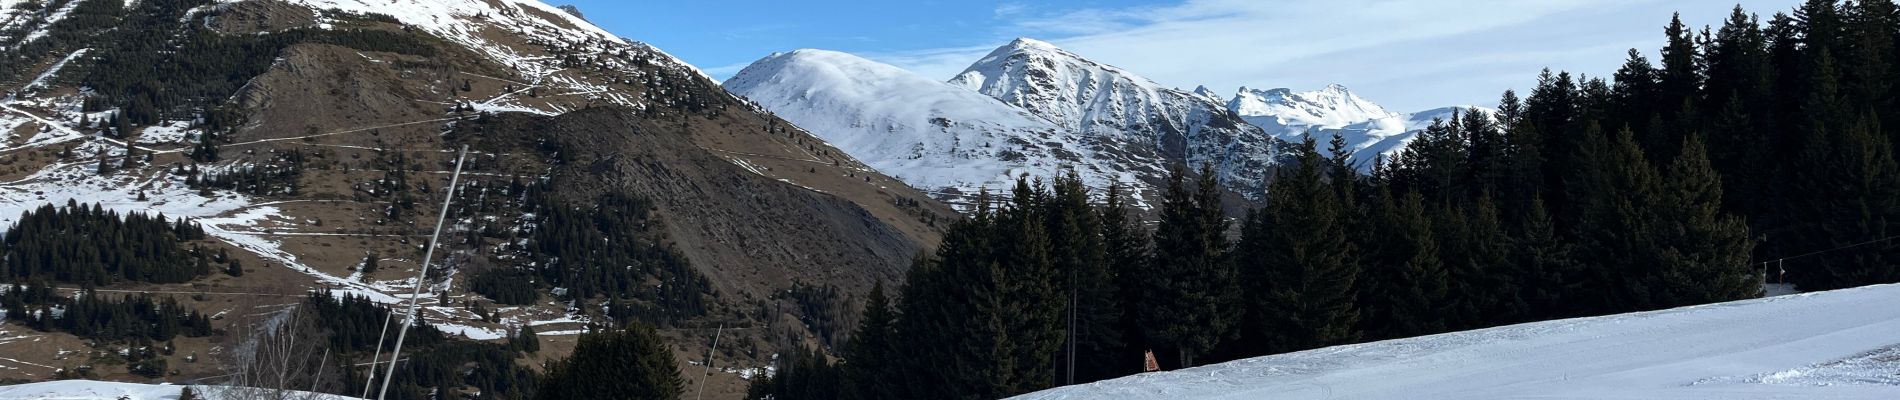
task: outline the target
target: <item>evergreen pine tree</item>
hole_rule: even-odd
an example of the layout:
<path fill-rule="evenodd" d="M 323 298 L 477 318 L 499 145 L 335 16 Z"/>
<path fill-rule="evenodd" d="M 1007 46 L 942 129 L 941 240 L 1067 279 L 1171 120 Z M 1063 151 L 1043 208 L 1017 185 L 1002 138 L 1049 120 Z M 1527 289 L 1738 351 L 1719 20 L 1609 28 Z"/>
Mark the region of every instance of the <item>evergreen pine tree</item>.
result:
<path fill-rule="evenodd" d="M 1583 293 L 1582 276 L 1572 258 L 1571 244 L 1559 236 L 1551 216 L 1540 197 L 1532 197 L 1527 213 L 1515 229 L 1512 260 L 1522 272 L 1519 298 L 1524 300 L 1530 310 L 1529 319 L 1535 320 L 1561 318 L 1581 315 L 1582 310 L 1576 295 Z"/>
<path fill-rule="evenodd" d="M 1062 342 L 1062 295 L 1053 282 L 1048 254 L 1048 242 L 1035 206 L 1042 196 L 1022 182 L 1010 207 L 992 212 L 987 194 L 979 196 L 978 207 L 969 217 L 952 225 L 934 257 L 925 258 L 913 267 L 904 287 L 898 330 L 904 360 L 932 360 L 930 365 L 904 363 L 905 398 L 999 398 L 1043 388 L 1054 383 L 1055 356 Z"/>
<path fill-rule="evenodd" d="M 1667 44 L 1661 51 L 1661 69 L 1658 76 L 1661 96 L 1656 104 L 1667 129 L 1648 133 L 1644 148 L 1653 160 L 1673 158 L 1675 151 L 1674 147 L 1680 144 L 1683 133 L 1695 127 L 1696 111 L 1705 79 L 1702 74 L 1704 70 L 1702 54 L 1693 31 L 1681 21 L 1681 16 L 1676 14 L 1664 32 L 1668 37 Z"/>
<path fill-rule="evenodd" d="M 1099 210 L 1104 245 L 1107 249 L 1106 263 L 1110 266 L 1120 309 L 1117 325 L 1125 346 L 1116 359 L 1105 363 L 1100 367 L 1112 375 L 1119 376 L 1141 372 L 1140 354 L 1152 348 L 1141 327 L 1142 298 L 1146 284 L 1144 273 L 1149 264 L 1150 235 L 1146 234 L 1131 217 L 1131 210 L 1127 207 L 1128 198 L 1122 186 L 1114 183 L 1107 191 L 1105 202 Z"/>
<path fill-rule="evenodd" d="M 1461 119 L 1465 125 L 1462 129 L 1466 134 L 1467 142 L 1465 154 L 1468 158 L 1465 169 L 1468 192 L 1473 195 L 1506 195 L 1509 191 L 1507 185 L 1512 169 L 1509 158 L 1509 146 L 1505 133 L 1497 122 L 1495 117 L 1477 109 L 1466 109 Z"/>
<path fill-rule="evenodd" d="M 1785 262 L 1789 277 L 1803 291 L 1825 290 L 1900 281 L 1900 269 L 1892 260 L 1896 259 L 1886 246 L 1847 246 L 1886 238 L 1895 234 L 1888 221 L 1900 220 L 1900 166 L 1896 163 L 1892 145 L 1881 136 L 1877 118 L 1870 115 L 1861 118 L 1860 122 L 1843 129 L 1826 129 L 1813 137 L 1797 163 L 1804 166 L 1796 176 L 1798 180 L 1786 183 L 1787 192 L 1786 213 L 1793 226 L 1781 249 L 1782 256 L 1837 249 L 1841 250 Z"/>
<path fill-rule="evenodd" d="M 1748 229 L 1740 219 L 1726 214 L 1721 209 L 1723 193 L 1719 176 L 1712 168 L 1699 138 L 1691 136 L 1682 145 L 1682 155 L 1669 167 L 1667 178 L 1662 183 L 1659 215 L 1655 222 L 1659 227 L 1656 244 L 1664 247 L 1661 257 L 1661 285 L 1649 290 L 1665 292 L 1663 307 L 1720 302 L 1756 297 L 1761 294 L 1762 277 L 1749 261 L 1754 245 Z"/>
<path fill-rule="evenodd" d="M 1100 217 L 1089 200 L 1089 192 L 1078 175 L 1071 173 L 1056 179 L 1044 210 L 1053 266 L 1064 289 L 1066 345 L 1061 354 L 1064 376 L 1057 377 L 1062 384 L 1086 383 L 1119 375 L 1112 369 L 1124 349 L 1119 328 L 1121 304 L 1103 233 Z M 1066 366 L 1072 361 L 1075 368 L 1073 376 Z"/>
<path fill-rule="evenodd" d="M 581 335 L 572 354 L 567 358 L 549 363 L 535 395 L 536 399 L 582 400 L 589 399 L 638 400 L 645 399 L 670 400 L 679 398 L 684 390 L 679 370 L 668 347 L 653 328 L 638 323 L 619 330 L 599 331 Z"/>
<path fill-rule="evenodd" d="M 1848 4 L 1843 16 L 1847 37 L 1843 38 L 1849 47 L 1845 54 L 1847 59 L 1844 79 L 1850 88 L 1843 94 L 1849 102 L 1864 109 L 1879 110 L 1893 110 L 1896 86 L 1893 81 L 1895 70 L 1893 65 L 1896 54 L 1896 40 L 1900 38 L 1900 8 L 1891 0 L 1858 0 Z M 1900 121 L 1896 119 L 1900 112 L 1886 112 L 1881 117 L 1882 126 L 1892 126 Z M 1900 139 L 1900 132 L 1876 132 L 1885 135 L 1890 142 Z"/>
<path fill-rule="evenodd" d="M 1771 139 L 1760 125 L 1765 119 L 1756 117 L 1749 112 L 1740 97 L 1732 97 L 1724 106 L 1718 115 L 1710 132 L 1719 132 L 1721 139 L 1707 151 L 1712 166 L 1727 177 L 1724 181 L 1724 191 L 1735 193 L 1772 193 L 1772 176 L 1755 170 L 1764 165 L 1772 165 L 1769 159 L 1773 152 L 1768 146 Z M 1771 199 L 1753 196 L 1728 196 L 1729 209 L 1752 215 L 1758 215 L 1766 212 Z"/>
<path fill-rule="evenodd" d="M 1177 166 L 1171 174 L 1154 237 L 1152 258 L 1148 269 L 1143 273 L 1140 318 L 1145 335 L 1155 345 L 1174 350 L 1178 366 L 1193 366 L 1196 358 L 1208 354 L 1224 341 L 1233 337 L 1239 313 L 1239 293 L 1234 281 L 1234 269 L 1227 258 L 1226 223 L 1220 216 L 1221 206 L 1211 169 L 1204 167 L 1195 192 L 1190 192 L 1184 183 L 1186 172 Z"/>
<path fill-rule="evenodd" d="M 1481 196 L 1469 206 L 1441 205 L 1434 219 L 1435 237 L 1440 244 L 1440 254 L 1451 283 L 1444 318 L 1449 330 L 1463 330 L 1490 326 L 1519 321 L 1527 308 L 1518 296 L 1520 271 L 1509 260 L 1508 240 L 1493 200 Z"/>
<path fill-rule="evenodd" d="M 1634 142 L 1632 133 L 1625 129 L 1614 144 L 1605 137 L 1598 125 L 1591 123 L 1586 131 L 1585 146 L 1579 148 L 1579 158 L 1589 163 L 1574 172 L 1566 195 L 1578 203 L 1576 234 L 1579 258 L 1588 276 L 1576 277 L 1584 285 L 1581 289 L 1590 298 L 1582 302 L 1585 312 L 1591 314 L 1614 312 L 1633 303 L 1631 297 L 1640 296 L 1642 291 L 1625 284 L 1624 279 L 1641 278 L 1639 272 L 1652 266 L 1637 265 L 1636 250 L 1644 240 L 1643 217 L 1636 208 L 1648 203 L 1654 197 L 1648 192 L 1653 186 L 1653 173 Z"/>
<path fill-rule="evenodd" d="M 776 362 L 777 370 L 773 376 L 754 381 L 748 389 L 748 398 L 784 400 L 829 400 L 841 398 L 839 369 L 832 365 L 823 353 L 817 349 L 796 348 L 783 353 Z"/>
<path fill-rule="evenodd" d="M 1793 16 L 1795 27 L 1801 34 L 1800 39 L 1805 51 L 1812 56 L 1821 53 L 1840 54 L 1840 47 L 1850 34 L 1841 14 L 1840 0 L 1806 0 L 1802 5 L 1797 7 Z"/>
<path fill-rule="evenodd" d="M 1766 95 L 1772 72 L 1768 56 L 1768 42 L 1759 20 L 1737 5 L 1707 46 L 1705 52 L 1706 77 L 1703 101 L 1699 102 L 1704 110 L 1718 111 L 1734 100 L 1749 104 L 1764 100 L 1761 96 Z M 1763 111 L 1750 108 L 1750 112 Z"/>
<path fill-rule="evenodd" d="M 845 362 L 842 367 L 844 387 L 842 398 L 846 400 L 870 400 L 899 398 L 899 386 L 903 385 L 902 376 L 898 375 L 904 363 L 896 346 L 896 315 L 891 306 L 883 286 L 880 282 L 872 290 L 867 297 L 858 328 L 852 336 L 844 351 Z"/>
<path fill-rule="evenodd" d="M 1613 78 L 1612 96 L 1616 111 L 1609 116 L 1609 126 L 1627 126 L 1646 127 L 1649 120 L 1658 113 L 1658 107 L 1667 105 L 1661 81 L 1663 72 L 1659 71 L 1642 52 L 1636 49 L 1630 49 L 1625 64 L 1614 73 Z M 1646 140 L 1649 131 L 1637 132 L 1639 143 L 1650 143 Z M 1680 29 L 1680 18 L 1670 25 L 1672 30 Z M 1673 35 L 1670 41 L 1673 45 L 1677 40 Z"/>
<path fill-rule="evenodd" d="M 1525 102 L 1524 117 L 1518 125 L 1528 129 L 1514 129 L 1520 136 L 1516 147 L 1522 149 L 1533 145 L 1536 151 L 1520 152 L 1520 156 L 1534 156 L 1520 160 L 1520 166 L 1530 166 L 1541 175 L 1535 186 L 1543 188 L 1545 193 L 1567 193 L 1564 182 L 1572 171 L 1576 170 L 1575 152 L 1583 136 L 1574 122 L 1578 113 L 1579 94 L 1573 78 L 1567 73 L 1553 74 L 1546 70 L 1540 77 L 1539 82 Z M 1568 209 L 1567 199 L 1559 198 L 1551 201 L 1556 209 Z"/>
<path fill-rule="evenodd" d="M 380 264 L 379 255 L 374 251 L 370 251 L 362 261 L 362 266 L 358 271 L 366 278 L 380 269 L 379 264 Z"/>
<path fill-rule="evenodd" d="M 996 285 L 1002 289 L 997 303 L 979 303 L 985 306 L 999 306 L 992 311 L 1004 325 L 1004 353 L 1014 358 L 1014 368 L 1004 372 L 1010 378 L 1006 383 L 1004 395 L 1025 393 L 1050 387 L 1058 381 L 1055 374 L 1056 357 L 1064 342 L 1064 312 L 1067 301 L 1057 263 L 1056 249 L 1048 232 L 1045 205 L 1051 197 L 1039 184 L 1034 185 L 1019 177 L 1009 208 L 1000 213 L 997 219 L 997 252 L 987 260 L 1002 269 Z M 1078 256 L 1078 259 L 1090 259 L 1096 256 Z M 1092 250 L 1078 250 L 1077 254 L 1087 253 Z"/>
<path fill-rule="evenodd" d="M 1393 183 L 1400 190 L 1419 192 L 1435 203 L 1448 203 L 1463 196 L 1466 190 L 1463 186 L 1468 174 L 1465 169 L 1468 160 L 1466 140 L 1462 131 L 1462 116 L 1455 115 L 1452 120 L 1435 120 L 1395 159 L 1392 175 Z"/>
<path fill-rule="evenodd" d="M 1730 193 L 1768 193 L 1774 174 L 1758 171 L 1764 165 L 1774 165 L 1775 145 L 1773 107 L 1778 97 L 1771 92 L 1774 72 L 1770 58 L 1768 38 L 1756 18 L 1737 5 L 1706 47 L 1705 64 L 1707 68 L 1703 107 L 1708 156 L 1714 168 L 1724 175 L 1724 191 Z M 1761 215 L 1769 211 L 1770 196 L 1732 196 L 1725 196 L 1730 209 L 1749 215 Z M 1759 224 L 1767 221 L 1750 221 Z"/>
<path fill-rule="evenodd" d="M 1448 291 L 1448 280 L 1440 260 L 1431 222 L 1425 213 L 1422 196 L 1415 192 L 1406 193 L 1403 199 L 1396 199 L 1389 189 L 1381 187 L 1367 226 L 1376 225 L 1380 227 L 1355 243 L 1358 249 L 1369 254 L 1364 262 L 1359 284 L 1360 329 L 1367 339 L 1375 340 L 1416 336 L 1444 332 L 1445 324 L 1441 308 Z"/>
<path fill-rule="evenodd" d="M 540 340 L 532 325 L 523 325 L 517 334 L 520 345 L 520 351 L 528 353 L 536 353 L 541 349 Z"/>
<path fill-rule="evenodd" d="M 1283 170 L 1268 190 L 1266 203 L 1261 210 L 1250 217 L 1238 251 L 1247 301 L 1243 335 L 1258 353 L 1271 354 L 1315 348 L 1351 342 L 1357 339 L 1356 281 L 1360 273 L 1348 257 L 1353 250 L 1347 239 L 1337 196 L 1323 179 L 1324 164 L 1309 137 L 1297 154 L 1297 164 Z"/>

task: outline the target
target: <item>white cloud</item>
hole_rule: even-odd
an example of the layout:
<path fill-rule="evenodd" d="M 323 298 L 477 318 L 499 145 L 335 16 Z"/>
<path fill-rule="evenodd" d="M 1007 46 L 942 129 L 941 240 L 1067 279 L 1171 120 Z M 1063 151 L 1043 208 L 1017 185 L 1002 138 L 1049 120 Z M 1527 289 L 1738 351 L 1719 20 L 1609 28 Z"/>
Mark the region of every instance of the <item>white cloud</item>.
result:
<path fill-rule="evenodd" d="M 972 46 L 865 55 L 930 76 L 947 79 L 1012 36 L 1040 37 L 1095 60 L 1129 69 L 1167 85 L 1188 88 L 1203 84 L 1226 92 L 1241 86 L 1310 89 L 1337 82 L 1395 109 L 1418 110 L 1453 104 L 1492 104 L 1504 89 L 1526 90 L 1542 67 L 1606 76 L 1621 64 L 1625 50 L 1634 47 L 1653 53 L 1663 40 L 1662 29 L 1672 12 L 1680 10 L 1690 25 L 1719 24 L 1737 0 L 1477 0 L 1453 1 L 1382 0 L 1191 0 L 1174 6 L 1076 10 L 1055 14 L 1036 14 L 1026 9 L 1012 10 L 998 31 Z M 1766 16 L 1793 8 L 1800 0 L 1741 0 L 1750 11 Z"/>
<path fill-rule="evenodd" d="M 1028 11 L 1029 7 L 1027 5 L 1019 3 L 1005 3 L 997 5 L 993 12 L 997 17 L 1008 17 L 1018 15 Z"/>

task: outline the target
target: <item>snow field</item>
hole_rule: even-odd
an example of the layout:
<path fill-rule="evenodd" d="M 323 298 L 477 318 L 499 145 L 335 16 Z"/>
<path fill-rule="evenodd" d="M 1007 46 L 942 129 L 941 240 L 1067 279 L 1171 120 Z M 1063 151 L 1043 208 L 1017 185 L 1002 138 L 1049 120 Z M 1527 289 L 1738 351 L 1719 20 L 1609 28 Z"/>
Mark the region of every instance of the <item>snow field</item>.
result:
<path fill-rule="evenodd" d="M 1318 349 L 1048 390 L 1016 397 L 1022 400 L 1096 399 L 1485 399 L 1530 398 L 1561 399 L 1900 399 L 1900 319 L 1900 285 L 1882 285 L 1630 314 L 1552 321 Z"/>

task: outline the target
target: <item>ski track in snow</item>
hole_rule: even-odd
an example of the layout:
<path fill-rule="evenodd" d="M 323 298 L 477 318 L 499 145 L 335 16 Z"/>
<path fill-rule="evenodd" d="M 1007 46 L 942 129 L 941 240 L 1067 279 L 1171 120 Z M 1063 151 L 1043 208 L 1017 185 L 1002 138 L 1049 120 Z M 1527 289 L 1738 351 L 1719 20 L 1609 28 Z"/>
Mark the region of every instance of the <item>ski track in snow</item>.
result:
<path fill-rule="evenodd" d="M 1123 399 L 1221 400 L 1232 399 L 1492 399 L 1521 398 L 1574 399 L 1900 399 L 1900 306 L 1900 285 L 1883 285 L 1649 312 L 1553 321 L 1319 349 L 1061 388 L 1020 396 L 1018 400 Z"/>

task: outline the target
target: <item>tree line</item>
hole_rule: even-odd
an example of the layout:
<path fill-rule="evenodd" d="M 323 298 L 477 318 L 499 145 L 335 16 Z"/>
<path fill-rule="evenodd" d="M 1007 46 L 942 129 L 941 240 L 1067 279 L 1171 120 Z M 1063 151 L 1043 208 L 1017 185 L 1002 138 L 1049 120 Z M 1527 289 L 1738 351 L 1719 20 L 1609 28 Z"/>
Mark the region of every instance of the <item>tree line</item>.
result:
<path fill-rule="evenodd" d="M 1644 212 L 1644 227 L 1615 226 L 1592 229 L 1642 229 L 1638 237 L 1659 237 L 1668 232 L 1725 232 L 1688 242 L 1660 240 L 1569 246 L 1553 233 L 1548 212 L 1506 219 L 1488 197 L 1437 204 L 1392 176 L 1416 171 L 1403 162 L 1372 176 L 1360 176 L 1340 158 L 1326 159 L 1310 140 L 1270 188 L 1266 205 L 1236 223 L 1222 214 L 1221 193 L 1206 169 L 1191 183 L 1183 170 L 1173 174 L 1153 230 L 1138 226 L 1119 188 L 1111 188 L 1104 204 L 1092 204 L 1078 177 L 1060 177 L 1047 187 L 1020 180 L 1010 199 L 995 207 L 985 198 L 970 217 L 952 224 L 937 252 L 918 259 L 894 301 L 879 286 L 868 298 L 859 327 L 839 353 L 846 362 L 832 366 L 822 355 L 780 359 L 781 376 L 757 385 L 754 392 L 780 398 L 998 398 L 1065 384 L 1090 382 L 1141 372 L 1143 355 L 1152 350 L 1167 369 L 1370 340 L 1422 335 L 1560 317 L 1631 311 L 1758 296 L 1760 278 L 1745 262 L 1750 239 L 1738 219 Z M 1641 261 L 1642 269 L 1579 256 L 1584 251 L 1622 251 L 1629 257 L 1669 255 Z M 1721 200 L 1718 195 L 1698 197 L 1709 211 Z M 1604 293 L 1624 289 L 1644 296 L 1626 297 Z"/>
<path fill-rule="evenodd" d="M 201 226 L 183 219 L 172 220 L 164 216 L 139 213 L 120 214 L 95 204 L 88 206 L 70 200 L 63 208 L 48 204 L 24 213 L 0 241 L 0 254 L 6 255 L 0 265 L 0 279 L 18 282 L 37 281 L 53 281 L 98 286 L 121 282 L 182 283 L 210 273 L 212 254 L 194 245 L 188 249 L 181 247 L 184 243 L 205 239 L 205 233 Z"/>
<path fill-rule="evenodd" d="M 147 294 L 121 296 L 103 295 L 89 289 L 72 296 L 60 296 L 54 287 L 43 283 L 15 284 L 0 293 L 0 312 L 6 321 L 15 322 L 40 332 L 62 332 L 93 341 L 95 346 L 120 342 L 126 345 L 122 353 L 111 355 L 124 364 L 128 372 L 148 378 L 158 378 L 171 371 L 164 356 L 172 355 L 175 347 L 171 342 L 178 337 L 204 337 L 223 333 L 212 328 L 210 317 L 185 307 L 171 297 L 159 299 Z M 55 379 L 92 378 L 91 365 L 76 369 L 56 371 Z"/>
<path fill-rule="evenodd" d="M 0 291 L 0 304 L 6 320 L 21 323 L 35 330 L 51 332 L 66 332 L 82 338 L 111 342 L 132 341 L 148 343 L 169 341 L 179 336 L 200 337 L 212 335 L 214 331 L 207 316 L 183 306 L 173 298 L 159 299 L 147 294 L 132 296 L 107 296 L 88 290 L 76 296 L 61 296 L 49 285 L 40 283 L 27 285 L 13 285 L 8 290 Z"/>

